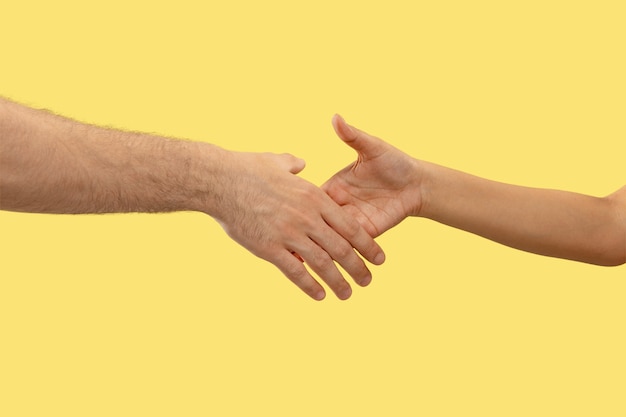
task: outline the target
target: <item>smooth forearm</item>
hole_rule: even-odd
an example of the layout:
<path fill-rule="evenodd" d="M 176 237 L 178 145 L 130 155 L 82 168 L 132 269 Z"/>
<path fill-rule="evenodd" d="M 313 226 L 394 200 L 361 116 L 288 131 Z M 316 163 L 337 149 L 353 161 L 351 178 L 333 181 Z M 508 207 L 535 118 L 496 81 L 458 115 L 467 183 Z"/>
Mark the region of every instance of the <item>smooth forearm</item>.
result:
<path fill-rule="evenodd" d="M 626 262 L 626 187 L 603 199 L 569 192 L 514 186 L 484 179 L 413 158 L 382 140 L 349 125 L 338 115 L 333 120 L 336 133 L 347 144 L 358 152 L 358 160 L 336 174 L 323 186 L 331 197 L 341 204 L 365 226 L 370 234 L 377 235 L 394 226 L 408 216 L 422 216 L 490 239 L 512 247 L 535 253 L 603 265 L 617 265 Z"/>
<path fill-rule="evenodd" d="M 495 182 L 429 163 L 421 163 L 424 175 L 421 188 L 422 204 L 419 215 L 487 238 L 518 249 L 545 255 L 604 265 L 614 265 L 623 263 L 626 256 L 626 229 L 621 204 L 612 198 L 598 198 L 569 192 L 523 187 Z"/>
<path fill-rule="evenodd" d="M 51 213 L 157 212 L 184 210 L 204 210 L 212 205 L 219 184 L 220 154 L 225 151 L 211 145 L 96 127 L 77 122 L 0 99 L 0 208 L 6 210 Z"/>

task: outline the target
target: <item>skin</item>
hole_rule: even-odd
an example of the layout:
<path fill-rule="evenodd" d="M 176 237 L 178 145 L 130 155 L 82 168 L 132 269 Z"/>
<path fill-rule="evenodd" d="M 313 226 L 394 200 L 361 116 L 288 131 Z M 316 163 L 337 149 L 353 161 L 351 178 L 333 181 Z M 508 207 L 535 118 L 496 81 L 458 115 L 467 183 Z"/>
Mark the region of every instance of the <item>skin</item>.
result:
<path fill-rule="evenodd" d="M 91 126 L 31 108 L 0 98 L 0 209 L 36 213 L 105 213 L 199 211 L 215 218 L 232 238 L 254 254 L 274 264 L 307 295 L 317 300 L 325 298 L 325 291 L 304 266 L 303 261 L 342 299 L 350 298 L 351 288 L 336 266 L 335 261 L 360 285 L 365 286 L 371 281 L 371 273 L 353 248 L 371 263 L 382 264 L 385 254 L 366 231 L 319 188 L 295 175 L 305 167 L 304 161 L 289 154 L 231 152 L 207 143 L 186 141 Z"/>
<path fill-rule="evenodd" d="M 476 234 L 511 247 L 533 253 L 607 266 L 620 265 L 626 263 L 626 186 L 606 197 L 601 198 L 563 191 L 531 188 L 501 183 L 481 178 L 424 161 L 415 159 L 381 140 L 347 124 L 339 115 L 333 117 L 333 125 L 338 136 L 358 153 L 357 161 L 340 171 L 325 183 L 322 188 L 373 236 L 377 236 L 410 216 L 420 216 Z"/>

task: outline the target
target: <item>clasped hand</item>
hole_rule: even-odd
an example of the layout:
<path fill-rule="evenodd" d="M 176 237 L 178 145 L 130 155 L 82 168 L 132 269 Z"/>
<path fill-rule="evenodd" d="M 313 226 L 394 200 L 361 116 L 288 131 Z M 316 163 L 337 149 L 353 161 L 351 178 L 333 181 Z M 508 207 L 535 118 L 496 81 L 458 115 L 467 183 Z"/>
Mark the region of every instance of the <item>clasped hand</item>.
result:
<path fill-rule="evenodd" d="M 419 207 L 419 198 L 409 191 L 409 184 L 412 180 L 414 160 L 380 140 L 348 126 L 339 116 L 335 116 L 332 122 L 339 137 L 358 152 L 358 160 L 336 174 L 321 189 L 296 176 L 305 166 L 304 161 L 289 154 L 251 153 L 229 153 L 225 162 L 237 173 L 236 178 L 224 193 L 222 214 L 216 217 L 230 237 L 256 255 L 274 264 L 305 293 L 318 301 L 325 297 L 324 289 L 313 277 L 302 263 L 307 264 L 332 290 L 339 299 L 348 299 L 353 291 L 336 266 L 335 261 L 361 286 L 368 286 L 373 276 L 355 250 L 371 263 L 378 265 L 384 263 L 385 255 L 373 238 L 395 225 Z"/>

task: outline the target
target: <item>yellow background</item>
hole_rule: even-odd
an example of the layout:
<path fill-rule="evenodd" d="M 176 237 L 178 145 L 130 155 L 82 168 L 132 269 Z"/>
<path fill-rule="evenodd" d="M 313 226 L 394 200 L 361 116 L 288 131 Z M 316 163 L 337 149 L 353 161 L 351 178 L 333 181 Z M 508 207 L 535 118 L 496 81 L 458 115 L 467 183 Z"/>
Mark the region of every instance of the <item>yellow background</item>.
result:
<path fill-rule="evenodd" d="M 534 416 L 583 415 L 622 416 L 626 414 L 625 269 L 597 267 L 521 253 L 423 219 L 410 219 L 378 239 L 387 252 L 387 264 L 373 268 L 374 282 L 343 303 L 330 296 L 320 304 L 308 299 L 276 269 L 232 242 L 212 219 L 197 213 L 150 215 L 52 216 L 1 212 L 0 221 L 0 416 L 254 416 Z M 233 150 L 290 152 L 308 160 L 302 176 L 318 185 L 355 157 L 334 135 L 329 121 L 334 112 L 414 156 L 501 181 L 605 195 L 625 184 L 626 11 L 621 1 L 529 1 L 351 2 L 333 1 L 133 2 L 3 1 L 0 13 L 0 95 L 91 123 L 212 142 Z"/>

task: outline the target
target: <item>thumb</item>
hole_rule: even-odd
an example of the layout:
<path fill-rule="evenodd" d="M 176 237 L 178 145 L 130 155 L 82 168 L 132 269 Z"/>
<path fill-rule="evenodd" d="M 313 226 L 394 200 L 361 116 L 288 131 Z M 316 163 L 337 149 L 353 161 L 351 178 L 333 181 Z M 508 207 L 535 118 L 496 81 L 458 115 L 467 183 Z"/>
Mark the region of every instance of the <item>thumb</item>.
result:
<path fill-rule="evenodd" d="M 349 146 L 359 153 L 360 156 L 365 159 L 369 159 L 374 158 L 384 151 L 381 145 L 384 143 L 379 139 L 351 126 L 347 124 L 345 120 L 340 115 L 335 114 L 332 120 L 333 127 L 337 135 Z"/>
<path fill-rule="evenodd" d="M 301 172 L 304 168 L 306 164 L 304 160 L 293 155 L 288 153 L 283 154 L 279 155 L 279 161 L 281 168 L 282 168 L 288 171 L 292 174 L 297 174 Z"/>

